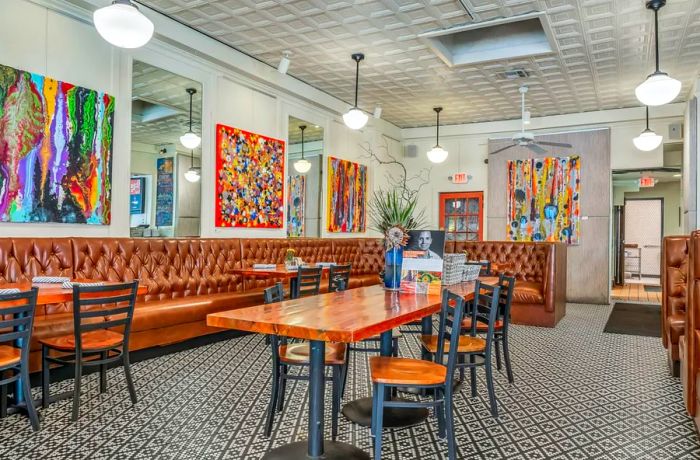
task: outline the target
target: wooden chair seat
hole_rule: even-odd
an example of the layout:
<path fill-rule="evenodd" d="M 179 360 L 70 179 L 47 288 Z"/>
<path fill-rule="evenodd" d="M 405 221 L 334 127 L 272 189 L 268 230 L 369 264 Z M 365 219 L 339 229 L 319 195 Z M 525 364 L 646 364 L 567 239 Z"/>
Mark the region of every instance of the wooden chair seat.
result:
<path fill-rule="evenodd" d="M 480 337 L 460 336 L 459 338 L 458 353 L 469 353 L 485 351 L 486 347 L 486 340 Z M 429 353 L 437 353 L 437 348 L 438 336 L 432 335 L 431 336 L 421 335 L 421 341 L 422 345 Z M 445 339 L 445 348 L 444 352 L 449 352 L 450 346 L 449 341 Z"/>
<path fill-rule="evenodd" d="M 86 332 L 81 335 L 82 349 L 86 351 L 115 347 L 121 345 L 124 340 L 123 334 L 105 329 Z M 57 337 L 53 337 L 40 340 L 41 343 L 51 348 L 64 351 L 70 351 L 75 350 L 76 346 L 74 333 Z"/>
<path fill-rule="evenodd" d="M 296 364 L 306 364 L 310 363 L 310 347 L 309 343 L 297 343 L 293 344 L 280 345 L 279 350 L 280 361 L 283 363 Z M 326 343 L 325 350 L 325 365 L 341 365 L 345 363 L 346 344 L 340 343 Z"/>
<path fill-rule="evenodd" d="M 472 325 L 471 322 L 471 318 L 465 318 L 462 323 L 462 329 L 471 329 Z M 477 325 L 476 327 L 477 331 L 484 332 L 488 330 L 488 325 L 477 321 Z M 503 320 L 499 319 L 494 324 L 494 330 L 499 331 L 503 329 Z"/>
<path fill-rule="evenodd" d="M 395 385 L 434 385 L 445 383 L 447 374 L 447 367 L 430 361 L 407 358 L 400 358 L 379 356 L 370 358 L 370 373 L 372 382 L 375 383 Z"/>
<path fill-rule="evenodd" d="M 0 348 L 0 369 L 20 362 L 21 356 L 21 349 L 12 346 L 6 345 L 2 345 Z"/>

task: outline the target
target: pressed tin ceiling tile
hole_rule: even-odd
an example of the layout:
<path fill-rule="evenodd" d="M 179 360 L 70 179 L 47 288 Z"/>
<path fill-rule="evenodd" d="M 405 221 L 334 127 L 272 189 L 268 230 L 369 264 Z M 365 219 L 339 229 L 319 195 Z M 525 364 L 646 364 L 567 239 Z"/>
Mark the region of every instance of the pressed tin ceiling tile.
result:
<path fill-rule="evenodd" d="M 434 125 L 433 106 L 443 105 L 445 109 L 441 117 L 447 124 L 516 118 L 520 116 L 518 86 L 523 83 L 529 85 L 528 104 L 534 116 L 639 106 L 633 90 L 653 69 L 653 15 L 645 9 L 643 0 L 463 0 L 476 22 L 539 11 L 545 12 L 552 28 L 557 49 L 553 54 L 483 63 L 449 69 L 418 35 L 425 32 L 458 26 L 473 22 L 458 0 L 368 0 L 360 1 L 286 0 L 257 2 L 253 0 L 139 0 L 144 4 L 232 45 L 236 48 L 276 67 L 284 50 L 293 52 L 288 73 L 349 103 L 354 100 L 354 63 L 349 56 L 354 52 L 363 51 L 367 58 L 361 65 L 359 104 L 370 113 L 377 104 L 383 107 L 382 117 L 401 127 Z M 672 0 L 660 12 L 662 68 L 683 83 L 681 101 L 698 75 L 700 47 L 700 0 Z M 513 82 L 500 79 L 496 74 L 517 67 L 532 73 L 527 79 Z"/>

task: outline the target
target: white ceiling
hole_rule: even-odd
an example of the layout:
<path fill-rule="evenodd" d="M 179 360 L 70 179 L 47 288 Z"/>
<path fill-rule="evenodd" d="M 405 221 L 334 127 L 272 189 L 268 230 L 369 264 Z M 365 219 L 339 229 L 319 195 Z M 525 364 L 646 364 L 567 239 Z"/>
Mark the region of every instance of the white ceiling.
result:
<path fill-rule="evenodd" d="M 189 130 L 189 95 L 186 91 L 187 88 L 194 88 L 198 91 L 193 98 L 193 131 L 201 136 L 201 84 L 181 76 L 139 61 L 134 61 L 133 66 L 132 93 L 132 99 L 138 98 L 168 106 L 179 110 L 179 114 L 159 120 L 143 123 L 132 120 L 132 141 L 156 146 L 167 144 L 174 144 L 179 145 L 179 137 Z"/>
<path fill-rule="evenodd" d="M 401 127 L 434 125 L 433 105 L 445 107 L 440 119 L 447 124 L 519 118 L 518 87 L 524 82 L 531 87 L 528 104 L 534 116 L 540 116 L 637 106 L 634 89 L 653 69 L 653 14 L 644 8 L 644 0 L 463 0 L 477 22 L 536 11 L 546 11 L 558 50 L 556 54 L 449 68 L 430 50 L 419 34 L 470 22 L 470 18 L 457 0 L 291 0 L 269 1 L 243 0 L 138 0 L 144 4 L 276 67 L 284 49 L 292 52 L 289 74 L 350 103 L 354 96 L 354 62 L 349 58 L 352 52 L 364 52 L 368 58 L 361 64 L 360 107 L 371 112 L 375 105 L 382 105 L 384 118 Z M 660 12 L 662 69 L 683 82 L 682 101 L 700 69 L 700 0 L 671 0 Z M 496 73 L 521 66 L 532 73 L 527 80 L 501 81 Z"/>

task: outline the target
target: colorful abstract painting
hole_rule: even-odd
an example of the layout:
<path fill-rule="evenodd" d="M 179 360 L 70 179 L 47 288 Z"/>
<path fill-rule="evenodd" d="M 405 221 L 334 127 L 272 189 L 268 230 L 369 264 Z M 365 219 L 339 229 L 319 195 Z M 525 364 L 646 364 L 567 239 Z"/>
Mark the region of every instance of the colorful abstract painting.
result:
<path fill-rule="evenodd" d="M 367 166 L 329 156 L 328 179 L 328 211 L 327 218 L 329 232 L 364 232 L 366 227 L 366 212 Z"/>
<path fill-rule="evenodd" d="M 81 223 L 105 225 L 110 223 L 111 168 L 114 107 L 114 98 L 107 94 L 10 67 L 0 65 L 0 222 L 40 222 Z"/>
<path fill-rule="evenodd" d="M 507 236 L 510 241 L 549 241 L 564 242 L 570 245 L 578 244 L 580 237 L 580 156 L 532 159 L 508 161 L 508 221 Z"/>
<path fill-rule="evenodd" d="M 284 223 L 284 184 L 285 142 L 283 141 L 219 124 L 216 128 L 216 202 L 215 219 L 217 227 L 282 228 Z"/>
<path fill-rule="evenodd" d="M 290 237 L 304 237 L 304 221 L 305 189 L 305 175 L 294 175 L 289 177 L 287 212 L 287 235 Z"/>

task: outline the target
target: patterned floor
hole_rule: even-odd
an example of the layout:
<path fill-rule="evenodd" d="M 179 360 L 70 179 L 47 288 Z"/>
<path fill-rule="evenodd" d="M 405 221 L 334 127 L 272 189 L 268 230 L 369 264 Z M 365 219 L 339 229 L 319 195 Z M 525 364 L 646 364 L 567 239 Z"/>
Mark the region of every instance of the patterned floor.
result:
<path fill-rule="evenodd" d="M 516 383 L 509 386 L 504 374 L 497 374 L 496 389 L 502 411 L 499 421 L 489 415 L 483 380 L 480 380 L 480 397 L 472 399 L 464 392 L 456 397 L 457 436 L 461 459 L 700 459 L 700 446 L 691 421 L 683 412 L 680 383 L 668 375 L 659 339 L 601 333 L 610 311 L 610 306 L 569 305 L 567 315 L 556 329 L 513 327 L 512 350 Z M 87 376 L 79 423 L 70 423 L 70 401 L 62 401 L 43 411 L 43 430 L 33 435 L 26 418 L 16 415 L 0 420 L 0 458 L 7 459 L 89 459 L 125 458 L 148 459 L 259 459 L 269 448 L 306 437 L 307 383 L 289 382 L 288 405 L 270 440 L 263 437 L 263 421 L 269 395 L 270 356 L 260 336 L 246 336 L 140 362 L 133 366 L 140 403 L 132 408 L 121 370 L 110 370 L 109 393 L 99 395 L 96 375 Z M 408 430 L 384 431 L 384 459 L 433 459 L 446 458 L 446 444 L 438 438 L 434 417 Z M 354 359 L 347 400 L 370 394 L 366 368 L 367 354 L 361 353 Z M 369 429 L 355 426 L 341 417 L 341 440 L 370 451 Z M 419 353 L 415 335 L 405 335 L 400 346 L 404 355 Z M 71 388 L 71 379 L 54 385 L 54 392 Z"/>

